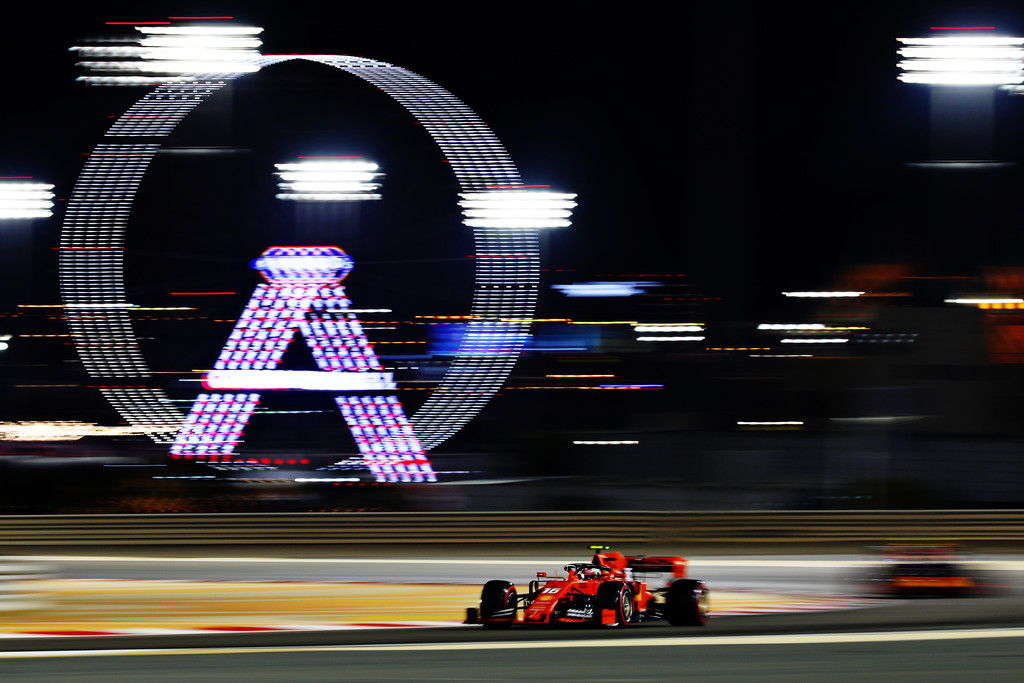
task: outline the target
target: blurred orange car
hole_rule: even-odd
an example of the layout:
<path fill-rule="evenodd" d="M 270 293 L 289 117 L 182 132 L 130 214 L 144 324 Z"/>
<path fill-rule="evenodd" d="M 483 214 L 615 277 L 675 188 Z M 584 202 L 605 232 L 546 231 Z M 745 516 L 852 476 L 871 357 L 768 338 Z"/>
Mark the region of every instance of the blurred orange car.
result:
<path fill-rule="evenodd" d="M 988 586 L 976 572 L 966 566 L 962 547 L 955 543 L 909 543 L 898 542 L 885 545 L 881 548 L 882 566 L 868 576 L 868 589 L 874 593 L 899 597 L 923 596 L 934 597 L 945 597 L 973 595 L 983 591 Z"/>

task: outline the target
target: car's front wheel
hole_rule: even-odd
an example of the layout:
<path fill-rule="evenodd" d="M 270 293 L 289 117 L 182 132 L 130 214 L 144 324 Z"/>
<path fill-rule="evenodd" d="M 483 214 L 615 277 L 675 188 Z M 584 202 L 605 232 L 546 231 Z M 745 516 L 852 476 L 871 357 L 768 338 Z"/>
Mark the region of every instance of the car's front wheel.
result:
<path fill-rule="evenodd" d="M 598 612 L 595 618 L 596 623 L 600 624 L 602 611 L 609 608 L 615 611 L 616 626 L 625 627 L 634 620 L 636 609 L 633 593 L 628 584 L 620 581 L 608 581 L 599 585 L 596 597 Z"/>
<path fill-rule="evenodd" d="M 518 598 L 515 586 L 511 582 L 500 580 L 493 580 L 486 583 L 481 593 L 480 612 L 480 619 L 485 628 L 509 628 L 515 620 L 518 603 Z"/>

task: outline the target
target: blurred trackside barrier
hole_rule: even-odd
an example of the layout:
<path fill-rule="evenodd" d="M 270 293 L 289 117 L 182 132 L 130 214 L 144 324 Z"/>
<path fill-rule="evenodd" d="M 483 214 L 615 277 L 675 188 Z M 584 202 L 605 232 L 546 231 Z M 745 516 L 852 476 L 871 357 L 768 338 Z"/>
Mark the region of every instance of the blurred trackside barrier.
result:
<path fill-rule="evenodd" d="M 24 562 L 17 558 L 0 557 L 0 612 L 40 609 L 49 605 L 52 599 L 36 587 L 39 581 L 53 578 L 53 569 L 49 566 Z"/>
<path fill-rule="evenodd" d="M 968 542 L 1024 542 L 1024 510 L 978 510 L 972 511 L 918 510 L 912 511 L 674 512 L 630 511 L 617 512 L 393 513 L 299 513 L 0 516 L 0 550 L 40 546 L 141 546 L 383 544 L 587 543 L 592 542 L 627 543 L 747 544 L 758 543 L 869 543 L 887 539 L 947 539 Z"/>

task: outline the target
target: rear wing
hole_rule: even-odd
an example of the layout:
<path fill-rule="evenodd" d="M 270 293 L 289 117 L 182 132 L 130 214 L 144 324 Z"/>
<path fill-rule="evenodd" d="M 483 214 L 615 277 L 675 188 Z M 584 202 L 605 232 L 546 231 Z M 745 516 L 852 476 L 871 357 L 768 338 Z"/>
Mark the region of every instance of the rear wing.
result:
<path fill-rule="evenodd" d="M 589 548 L 595 551 L 592 562 L 609 567 L 619 571 L 629 570 L 634 574 L 649 574 L 664 575 L 657 577 L 669 581 L 687 577 L 687 563 L 684 558 L 675 556 L 625 556 L 618 552 L 611 552 L 608 546 L 593 545 Z"/>
<path fill-rule="evenodd" d="M 627 564 L 625 565 L 635 573 L 642 573 L 646 574 L 659 573 L 671 574 L 672 578 L 685 578 L 687 574 L 687 564 L 685 559 L 680 557 L 660 557 L 640 556 L 630 557 L 625 558 Z"/>

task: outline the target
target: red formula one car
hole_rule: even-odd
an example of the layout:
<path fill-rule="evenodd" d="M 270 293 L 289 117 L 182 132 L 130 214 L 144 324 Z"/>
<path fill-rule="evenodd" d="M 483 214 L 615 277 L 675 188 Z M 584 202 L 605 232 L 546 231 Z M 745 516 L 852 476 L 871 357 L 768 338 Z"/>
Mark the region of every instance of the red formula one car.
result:
<path fill-rule="evenodd" d="M 563 576 L 538 572 L 525 595 L 519 595 L 514 584 L 503 580 L 491 580 L 484 585 L 479 608 L 467 608 L 466 623 L 479 623 L 488 628 L 508 628 L 514 624 L 533 625 L 571 625 L 624 626 L 655 619 L 665 619 L 673 625 L 705 625 L 708 619 L 709 597 L 705 583 L 686 578 L 686 561 L 679 557 L 624 556 L 620 553 L 607 551 L 607 547 L 597 547 L 591 562 L 565 564 Z"/>

